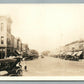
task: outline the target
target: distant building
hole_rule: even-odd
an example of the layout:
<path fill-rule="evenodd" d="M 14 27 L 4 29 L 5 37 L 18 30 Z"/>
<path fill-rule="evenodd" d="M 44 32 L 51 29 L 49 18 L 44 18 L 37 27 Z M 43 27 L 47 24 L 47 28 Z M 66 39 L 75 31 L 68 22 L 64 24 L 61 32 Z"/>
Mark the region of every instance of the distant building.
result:
<path fill-rule="evenodd" d="M 84 51 L 84 40 L 78 40 L 80 41 L 75 41 L 64 46 L 66 51 L 77 51 L 81 50 Z"/>
<path fill-rule="evenodd" d="M 29 49 L 27 44 L 23 44 L 22 42 L 22 51 L 28 53 Z"/>
<path fill-rule="evenodd" d="M 29 49 L 27 44 L 23 44 L 22 42 L 22 52 L 23 56 L 24 54 L 28 55 L 29 53 Z"/>
<path fill-rule="evenodd" d="M 79 41 L 75 41 L 64 46 L 64 50 L 65 54 L 67 52 L 77 52 L 82 51 L 83 53 L 83 59 L 84 57 L 84 40 L 77 40 Z"/>

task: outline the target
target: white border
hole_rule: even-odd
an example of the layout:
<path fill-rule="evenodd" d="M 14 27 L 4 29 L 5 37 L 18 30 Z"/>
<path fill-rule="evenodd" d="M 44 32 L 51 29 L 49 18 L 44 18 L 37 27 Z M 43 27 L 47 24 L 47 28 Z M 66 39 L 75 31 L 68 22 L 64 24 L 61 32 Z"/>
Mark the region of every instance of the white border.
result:
<path fill-rule="evenodd" d="M 0 82 L 1 80 L 4 81 L 2 80 L 6 81 L 4 80 L 8 81 L 12 81 L 10 80 L 15 81 L 20 81 L 18 80 L 23 81 L 48 81 L 46 80 L 51 81 L 71 81 L 69 80 L 73 81 L 77 80 L 75 81 L 80 81 L 80 80 L 84 81 L 84 76 L 28 76 L 22 77 L 24 76 L 20 77 L 12 76 L 14 77 L 0 77 Z"/>

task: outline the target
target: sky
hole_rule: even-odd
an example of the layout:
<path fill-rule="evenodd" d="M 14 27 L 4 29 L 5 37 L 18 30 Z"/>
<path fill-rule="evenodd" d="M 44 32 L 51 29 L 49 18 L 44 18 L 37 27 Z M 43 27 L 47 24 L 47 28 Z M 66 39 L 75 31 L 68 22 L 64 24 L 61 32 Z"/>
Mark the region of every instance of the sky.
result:
<path fill-rule="evenodd" d="M 27 43 L 30 49 L 35 49 L 40 52 L 46 50 L 50 50 L 55 49 L 66 44 L 80 39 L 84 39 L 84 4 L 0 4 L 0 16 L 10 16 L 12 20 L 12 27 L 11 25 L 12 34 L 16 37 L 20 37 L 23 43 Z"/>

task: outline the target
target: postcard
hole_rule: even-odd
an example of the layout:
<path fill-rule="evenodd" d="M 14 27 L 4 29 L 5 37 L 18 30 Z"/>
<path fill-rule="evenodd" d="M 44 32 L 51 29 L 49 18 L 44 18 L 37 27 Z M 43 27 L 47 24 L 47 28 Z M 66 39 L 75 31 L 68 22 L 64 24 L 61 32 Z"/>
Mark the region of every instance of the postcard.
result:
<path fill-rule="evenodd" d="M 30 4 L 26 3 L 28 4 L 0 4 L 0 77 L 1 75 L 0 80 L 84 80 L 84 10 L 84 4 L 58 4 L 34 4 Z"/>

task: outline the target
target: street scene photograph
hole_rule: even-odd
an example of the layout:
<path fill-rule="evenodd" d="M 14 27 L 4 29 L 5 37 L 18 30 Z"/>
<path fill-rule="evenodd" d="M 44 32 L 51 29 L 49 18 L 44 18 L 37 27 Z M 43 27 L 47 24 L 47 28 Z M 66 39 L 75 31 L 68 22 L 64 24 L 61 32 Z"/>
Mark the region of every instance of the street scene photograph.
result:
<path fill-rule="evenodd" d="M 6 77 L 30 77 L 35 76 L 40 77 L 38 76 L 44 77 L 51 76 L 55 77 L 56 76 L 84 76 L 84 10 L 84 4 L 0 4 L 0 76 Z"/>

